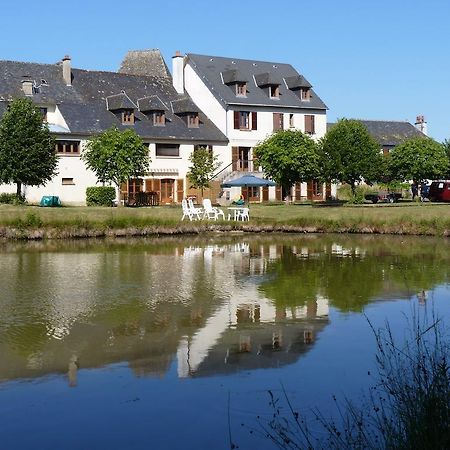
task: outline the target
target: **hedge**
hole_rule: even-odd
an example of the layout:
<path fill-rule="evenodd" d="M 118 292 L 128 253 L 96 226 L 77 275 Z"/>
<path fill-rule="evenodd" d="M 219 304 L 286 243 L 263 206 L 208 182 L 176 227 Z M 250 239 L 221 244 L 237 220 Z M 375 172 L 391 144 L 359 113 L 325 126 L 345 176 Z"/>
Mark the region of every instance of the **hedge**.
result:
<path fill-rule="evenodd" d="M 95 186 L 93 187 L 88 187 L 86 190 L 86 200 L 87 206 L 112 206 L 114 200 L 116 196 L 116 192 L 114 187 L 110 186 Z"/>

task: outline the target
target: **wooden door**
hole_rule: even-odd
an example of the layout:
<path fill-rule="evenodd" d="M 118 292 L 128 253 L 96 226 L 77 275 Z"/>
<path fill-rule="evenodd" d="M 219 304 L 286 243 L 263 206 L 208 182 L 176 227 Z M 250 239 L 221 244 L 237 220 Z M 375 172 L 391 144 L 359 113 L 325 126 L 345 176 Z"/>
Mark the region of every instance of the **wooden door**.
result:
<path fill-rule="evenodd" d="M 172 179 L 161 179 L 161 191 L 160 195 L 161 201 L 160 199 L 161 204 L 165 204 L 172 203 L 174 200 L 174 180 Z"/>
<path fill-rule="evenodd" d="M 262 201 L 264 202 L 268 202 L 269 198 L 269 190 L 268 186 L 264 186 L 262 189 Z"/>

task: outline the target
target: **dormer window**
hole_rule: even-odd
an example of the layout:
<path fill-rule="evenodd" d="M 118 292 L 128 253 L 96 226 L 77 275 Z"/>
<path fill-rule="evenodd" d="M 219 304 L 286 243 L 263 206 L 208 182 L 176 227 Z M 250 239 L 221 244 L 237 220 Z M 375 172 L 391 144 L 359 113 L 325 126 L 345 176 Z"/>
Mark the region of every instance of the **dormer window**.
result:
<path fill-rule="evenodd" d="M 153 114 L 153 125 L 156 126 L 165 126 L 165 112 L 163 111 L 154 111 Z"/>
<path fill-rule="evenodd" d="M 127 109 L 122 111 L 122 124 L 127 125 L 133 125 L 135 122 L 135 118 L 134 111 L 131 109 Z"/>
<path fill-rule="evenodd" d="M 270 98 L 274 98 L 278 99 L 280 94 L 279 89 L 279 85 L 272 85 L 270 86 L 269 87 L 269 92 Z"/>
<path fill-rule="evenodd" d="M 239 82 L 235 84 L 236 92 L 236 96 L 245 97 L 247 96 L 247 83 L 243 82 Z"/>
<path fill-rule="evenodd" d="M 187 126 L 190 128 L 198 128 L 199 126 L 199 118 L 198 113 L 188 113 L 187 116 Z"/>
<path fill-rule="evenodd" d="M 309 88 L 301 88 L 300 91 L 300 97 L 302 101 L 309 101 L 311 98 L 311 92 Z"/>
<path fill-rule="evenodd" d="M 39 111 L 42 117 L 42 119 L 44 123 L 47 123 L 47 108 L 45 107 L 39 107 Z"/>

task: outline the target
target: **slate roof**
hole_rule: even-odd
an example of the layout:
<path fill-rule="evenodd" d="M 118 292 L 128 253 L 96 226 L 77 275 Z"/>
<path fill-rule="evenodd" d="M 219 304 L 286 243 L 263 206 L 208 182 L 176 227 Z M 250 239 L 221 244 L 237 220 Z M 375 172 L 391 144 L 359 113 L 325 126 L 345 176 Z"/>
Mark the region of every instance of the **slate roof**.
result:
<path fill-rule="evenodd" d="M 167 78 L 171 78 L 169 70 L 161 54 L 159 49 L 150 49 L 146 50 L 133 50 L 128 52 L 122 62 L 118 72 L 131 75 L 151 76 Z"/>
<path fill-rule="evenodd" d="M 154 96 L 145 97 L 137 100 L 137 103 L 138 107 L 141 112 L 160 111 L 168 111 L 169 109 L 165 104 L 157 95 L 152 95 Z"/>
<path fill-rule="evenodd" d="M 311 89 L 311 99 L 307 101 L 301 101 L 298 95 L 287 87 L 285 80 L 294 77 L 301 77 L 306 81 L 291 65 L 278 63 L 238 59 L 192 54 L 187 54 L 186 63 L 191 64 L 194 70 L 204 82 L 215 97 L 220 102 L 226 107 L 230 105 L 240 105 L 278 107 L 309 109 L 327 109 L 327 107 L 315 92 Z M 238 73 L 237 77 L 243 79 L 235 81 L 247 81 L 247 97 L 237 97 L 235 91 L 224 83 L 225 79 L 229 79 L 228 71 L 234 71 Z M 261 83 L 272 84 L 280 84 L 279 98 L 274 99 L 269 97 L 266 92 L 257 85 L 257 81 Z"/>
<path fill-rule="evenodd" d="M 22 76 L 28 75 L 39 85 L 43 79 L 49 86 L 42 86 L 32 98 L 38 105 L 56 104 L 61 112 L 72 134 L 84 136 L 100 133 L 114 125 L 121 129 L 133 127 L 140 136 L 147 140 L 180 140 L 196 142 L 228 142 L 227 138 L 204 114 L 200 113 L 201 126 L 197 128 L 188 128 L 184 120 L 169 109 L 166 113 L 166 127 L 154 126 L 153 121 L 135 109 L 136 121 L 134 125 L 123 125 L 119 119 L 112 111 L 108 111 L 106 100 L 120 103 L 125 97 L 124 92 L 136 109 L 138 98 L 157 97 L 168 107 L 173 102 L 177 101 L 179 106 L 193 101 L 186 95 L 177 93 L 172 84 L 172 79 L 167 77 L 134 75 L 122 73 L 72 69 L 72 85 L 68 86 L 64 83 L 61 64 L 40 64 L 9 61 L 0 61 L 0 114 L 5 109 L 6 103 L 16 97 L 25 97 L 21 85 Z"/>
<path fill-rule="evenodd" d="M 400 144 L 406 140 L 415 137 L 425 137 L 427 136 L 410 123 L 405 121 L 392 121 L 370 120 L 364 120 L 356 119 L 360 122 L 365 125 L 372 137 L 373 137 L 378 141 L 381 146 L 392 147 Z M 327 131 L 335 125 L 334 123 L 327 123 Z"/>
<path fill-rule="evenodd" d="M 123 109 L 134 109 L 138 106 L 127 96 L 125 92 L 121 92 L 123 93 L 106 97 L 106 103 L 108 111 L 117 111 Z"/>

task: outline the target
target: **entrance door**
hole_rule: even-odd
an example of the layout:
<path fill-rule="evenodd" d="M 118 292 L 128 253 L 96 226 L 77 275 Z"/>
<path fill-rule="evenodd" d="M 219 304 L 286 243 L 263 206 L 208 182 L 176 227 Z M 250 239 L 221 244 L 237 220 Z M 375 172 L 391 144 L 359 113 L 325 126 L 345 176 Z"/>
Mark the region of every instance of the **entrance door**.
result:
<path fill-rule="evenodd" d="M 174 180 L 172 179 L 162 179 L 161 182 L 161 204 L 163 204 L 172 203 L 174 199 Z"/>
<path fill-rule="evenodd" d="M 249 171 L 249 165 L 250 151 L 250 147 L 239 147 L 239 156 L 240 170 L 243 171 Z"/>

